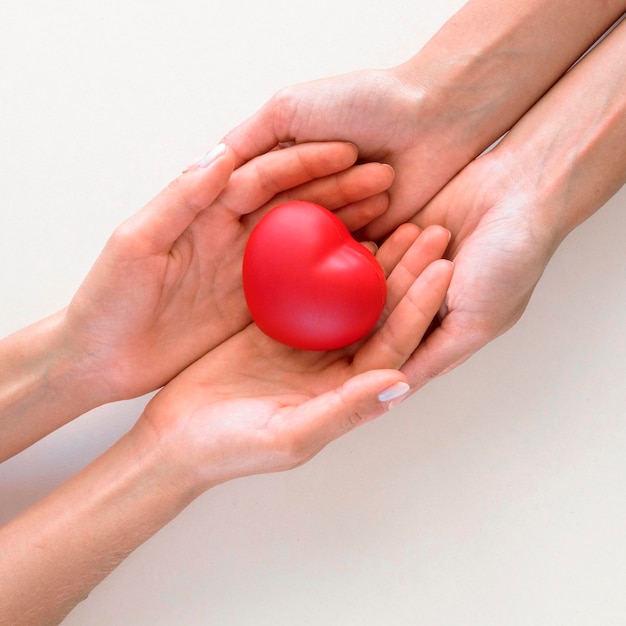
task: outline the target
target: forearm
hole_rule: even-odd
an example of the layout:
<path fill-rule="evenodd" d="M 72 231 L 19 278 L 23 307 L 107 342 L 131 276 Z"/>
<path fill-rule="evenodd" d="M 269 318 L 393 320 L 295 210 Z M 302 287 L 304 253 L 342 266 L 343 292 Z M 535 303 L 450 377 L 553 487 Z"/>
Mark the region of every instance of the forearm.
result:
<path fill-rule="evenodd" d="M 15 333 L 0 341 L 0 461 L 5 460 L 72 419 L 99 404 L 97 377 L 74 349 L 64 330 L 64 312 L 62 311 Z"/>
<path fill-rule="evenodd" d="M 98 459 L 57 490 L 0 529 L 0 626 L 18 626 L 56 624 L 130 553 L 178 514 L 199 492 L 183 488 L 185 482 L 160 455 L 142 429 L 135 428 Z"/>
<path fill-rule="evenodd" d="M 436 108 L 434 133 L 440 136 L 449 144 L 457 147 L 460 167 L 481 152 L 511 127 L 626 10 L 626 1 L 622 0 L 503 0 L 470 0 L 457 14 L 450 19 L 419 53 L 396 70 L 405 81 L 423 93 L 419 114 L 426 115 L 423 106 Z"/>
<path fill-rule="evenodd" d="M 491 160 L 498 163 L 516 183 L 516 189 L 526 197 L 525 202 L 532 219 L 545 232 L 551 232 L 556 246 L 573 229 L 595 212 L 626 182 L 626 55 L 626 21 L 622 21 L 612 33 L 556 85 L 524 118 L 495 150 Z"/>

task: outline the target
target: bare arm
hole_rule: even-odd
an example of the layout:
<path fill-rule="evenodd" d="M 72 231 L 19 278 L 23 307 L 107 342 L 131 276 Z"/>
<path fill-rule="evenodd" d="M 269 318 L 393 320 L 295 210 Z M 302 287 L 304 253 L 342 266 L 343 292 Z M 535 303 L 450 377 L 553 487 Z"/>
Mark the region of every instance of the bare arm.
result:
<path fill-rule="evenodd" d="M 406 371 L 416 387 L 461 363 L 478 349 L 513 325 L 521 316 L 542 273 L 554 252 L 569 232 L 589 217 L 626 183 L 626 21 L 624 21 L 561 80 L 525 115 L 493 150 L 472 162 L 414 219 L 421 225 L 444 224 L 453 234 L 448 253 L 455 263 L 455 274 L 447 297 L 446 314 L 440 327 L 418 349 Z"/>
<path fill-rule="evenodd" d="M 5 626 L 31 626 L 57 623 L 133 550 L 165 525 L 196 497 L 218 483 L 256 473 L 285 470 L 305 462 L 330 442 L 366 420 L 376 418 L 409 389 L 404 376 L 397 370 L 416 347 L 439 307 L 453 272 L 450 262 L 440 260 L 450 236 L 444 228 L 433 227 L 420 235 L 417 226 L 404 226 L 398 233 L 391 248 L 380 247 L 379 258 L 387 274 L 397 265 L 399 270 L 389 276 L 389 316 L 384 325 L 361 346 L 327 353 L 295 350 L 272 341 L 251 324 L 188 368 L 155 396 L 134 428 L 103 455 L 61 487 L 0 529 L 0 625 Z M 406 251 L 398 264 L 398 249 Z"/>
<path fill-rule="evenodd" d="M 181 492 L 169 470 L 161 466 L 157 449 L 144 440 L 146 434 L 136 429 L 125 436 L 95 462 L 27 511 L 0 529 L 0 578 L 2 582 L 0 597 L 0 625 L 5 626 L 58 624 L 77 602 L 85 598 L 91 589 L 134 549 L 174 517 L 188 502 L 191 496 Z"/>
<path fill-rule="evenodd" d="M 231 174 L 235 156 L 227 149 L 207 167 L 195 167 L 185 173 L 115 231 L 67 309 L 0 341 L 0 460 L 4 460 L 91 408 L 116 400 L 139 396 L 161 387 L 197 358 L 250 322 L 241 294 L 240 261 L 252 221 L 243 219 L 250 212 L 268 207 L 286 196 L 317 201 L 338 212 L 355 229 L 387 208 L 386 190 L 394 177 L 389 167 L 377 163 L 350 168 L 357 156 L 352 144 L 330 143 L 304 145 L 264 156 Z"/>
<path fill-rule="evenodd" d="M 559 0 L 555 1 L 535 0 L 520 2 L 513 0 L 469 0 L 416 55 L 397 69 L 409 84 L 422 88 L 436 110 L 438 131 L 463 151 L 464 165 L 515 124 L 531 107 L 626 10 L 626 3 L 622 0 Z"/>
<path fill-rule="evenodd" d="M 390 210 L 369 226 L 368 236 L 377 239 L 413 216 L 465 166 L 518 121 L 531 107 L 619 17 L 626 9 L 625 0 L 528 0 L 471 0 L 456 13 L 415 56 L 398 67 L 387 70 L 365 70 L 282 89 L 255 114 L 227 135 L 225 140 L 235 151 L 240 163 L 272 148 L 280 142 L 337 139 L 349 140 L 356 144 L 362 159 L 388 162 L 397 173 L 392 187 Z"/>
<path fill-rule="evenodd" d="M 73 353 L 71 344 L 64 335 L 64 313 L 60 312 L 19 331 L 0 341 L 0 461 L 4 460 L 27 446 L 60 425 L 94 407 L 99 403 L 98 384 L 90 370 L 82 365 L 80 356 Z"/>

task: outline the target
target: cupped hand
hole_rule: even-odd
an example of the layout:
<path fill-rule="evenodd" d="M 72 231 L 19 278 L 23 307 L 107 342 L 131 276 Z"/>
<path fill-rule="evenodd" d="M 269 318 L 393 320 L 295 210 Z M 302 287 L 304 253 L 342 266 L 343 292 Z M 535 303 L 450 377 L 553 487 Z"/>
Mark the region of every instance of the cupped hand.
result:
<path fill-rule="evenodd" d="M 166 461 L 180 468 L 182 480 L 189 480 L 199 491 L 219 482 L 246 475 L 289 469 L 305 462 L 331 441 L 355 427 L 377 417 L 409 389 L 404 376 L 399 370 L 418 345 L 441 304 L 452 274 L 452 264 L 441 258 L 449 239 L 449 233 L 441 227 L 431 227 L 422 232 L 412 224 L 398 229 L 376 254 L 388 278 L 387 306 L 378 328 L 358 345 L 331 352 L 300 351 L 275 342 L 251 324 L 192 365 L 172 381 L 151 400 L 137 426 L 151 433 Z"/>
<path fill-rule="evenodd" d="M 413 85 L 402 68 L 389 70 L 365 70 L 282 89 L 251 117 L 229 133 L 224 140 L 236 153 L 238 164 L 283 144 L 340 139 L 354 143 L 358 147 L 360 160 L 389 163 L 397 175 L 390 190 L 390 209 L 372 223 L 365 232 L 367 238 L 379 239 L 413 216 L 467 163 L 476 156 L 475 147 L 468 141 L 465 146 L 450 130 L 452 125 L 447 117 L 445 103 L 435 102 L 429 92 Z"/>
<path fill-rule="evenodd" d="M 522 315 L 541 275 L 558 244 L 553 240 L 554 234 L 545 228 L 535 218 L 533 190 L 524 188 L 523 165 L 512 161 L 504 164 L 497 150 L 478 159 L 468 166 L 413 219 L 418 225 L 441 224 L 451 231 L 452 237 L 446 256 L 454 262 L 455 271 L 439 317 L 440 322 L 419 347 L 403 369 L 415 390 L 432 379 L 460 365 L 478 350 L 513 326 Z"/>
<path fill-rule="evenodd" d="M 386 209 L 388 200 L 385 192 L 394 177 L 390 167 L 375 163 L 352 167 L 357 157 L 356 148 L 348 143 L 310 143 L 263 155 L 232 172 L 236 160 L 231 150 L 222 146 L 208 158 L 183 173 L 145 207 L 116 230 L 65 312 L 66 343 L 100 382 L 101 402 L 133 397 L 159 388 L 190 364 L 250 322 L 241 289 L 241 264 L 244 247 L 251 229 L 261 216 L 275 204 L 291 199 L 304 199 L 320 203 L 337 212 L 351 230 L 355 230 Z"/>

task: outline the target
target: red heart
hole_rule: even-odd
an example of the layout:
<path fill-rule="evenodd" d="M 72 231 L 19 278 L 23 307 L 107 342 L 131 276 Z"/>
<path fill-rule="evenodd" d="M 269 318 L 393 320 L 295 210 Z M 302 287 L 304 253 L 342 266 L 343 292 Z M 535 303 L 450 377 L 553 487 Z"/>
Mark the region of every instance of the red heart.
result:
<path fill-rule="evenodd" d="M 243 263 L 243 287 L 246 300 L 253 319 L 263 332 L 277 341 L 299 349 L 316 350 L 330 350 L 346 346 L 362 338 L 371 331 L 381 314 L 386 300 L 386 282 L 381 267 L 373 255 L 353 238 L 341 220 L 325 208 L 311 202 L 291 201 L 276 207 L 266 214 L 254 228 L 246 247 Z"/>

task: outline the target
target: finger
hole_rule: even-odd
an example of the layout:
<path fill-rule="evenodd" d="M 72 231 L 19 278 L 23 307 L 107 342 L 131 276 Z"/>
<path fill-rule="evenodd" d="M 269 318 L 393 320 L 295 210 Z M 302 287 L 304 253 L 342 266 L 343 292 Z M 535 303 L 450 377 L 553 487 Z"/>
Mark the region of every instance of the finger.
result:
<path fill-rule="evenodd" d="M 334 212 L 356 239 L 360 239 L 357 234 L 361 228 L 387 211 L 389 206 L 389 197 L 386 191 L 364 199 L 359 201 L 350 203 Z"/>
<path fill-rule="evenodd" d="M 265 154 L 245 164 L 235 171 L 229 184 L 220 197 L 220 202 L 227 208 L 239 216 L 252 212 L 265 204 L 278 194 L 294 187 L 298 187 L 315 179 L 329 176 L 345 170 L 355 163 L 357 156 L 357 149 L 353 144 L 342 142 L 317 142 L 297 145 Z"/>
<path fill-rule="evenodd" d="M 226 135 L 222 141 L 232 148 L 236 155 L 238 166 L 260 155 L 265 153 L 282 144 L 290 146 L 294 140 L 288 130 L 294 115 L 294 101 L 277 102 L 277 96 L 271 99 L 259 110 Z"/>
<path fill-rule="evenodd" d="M 362 373 L 349 379 L 338 388 L 320 395 L 299 406 L 288 418 L 287 432 L 284 440 L 291 460 L 297 459 L 297 463 L 303 463 L 311 458 L 329 443 L 345 434 L 357 426 L 374 419 L 388 410 L 391 403 L 396 402 L 409 390 L 405 377 L 396 370 L 376 370 Z"/>
<path fill-rule="evenodd" d="M 188 169 L 173 181 L 142 209 L 118 228 L 116 232 L 118 240 L 129 242 L 129 247 L 135 255 L 142 256 L 167 252 L 200 212 L 208 207 L 217 197 L 228 182 L 233 170 L 235 158 L 231 150 L 222 144 L 205 156 L 203 160 Z"/>
<path fill-rule="evenodd" d="M 367 241 L 362 241 L 364 242 L 360 242 L 371 254 L 376 255 L 378 248 L 377 244 L 375 242 Z"/>
<path fill-rule="evenodd" d="M 369 163 L 352 167 L 339 173 L 312 181 L 282 193 L 275 197 L 272 202 L 277 204 L 291 200 L 303 200 L 317 203 L 336 213 L 350 231 L 356 231 L 364 226 L 387 210 L 389 201 L 387 191 L 395 178 L 392 167 L 379 163 Z"/>
<path fill-rule="evenodd" d="M 415 281 L 430 264 L 443 256 L 450 240 L 450 233 L 445 228 L 438 226 L 428 226 L 417 238 L 403 256 L 401 260 L 391 272 L 387 282 L 388 292 L 384 315 L 392 312 Z"/>
<path fill-rule="evenodd" d="M 422 387 L 435 377 L 445 374 L 463 363 L 473 354 L 485 345 L 488 341 L 475 329 L 467 328 L 460 324 L 453 312 L 444 317 L 442 323 L 428 336 L 402 368 L 411 382 L 412 387 L 416 390 Z"/>
<path fill-rule="evenodd" d="M 403 366 L 415 351 L 439 309 L 449 286 L 454 267 L 450 261 L 440 259 L 430 264 L 418 277 L 384 323 L 359 349 L 352 360 L 356 373 L 375 368 L 391 368 L 398 369 Z"/>
<path fill-rule="evenodd" d="M 355 202 L 360 201 L 376 194 L 386 191 L 392 184 L 394 177 L 394 170 L 390 166 L 380 163 L 368 163 L 354 166 L 332 175 L 317 179 L 290 190 L 282 195 L 286 200 L 293 199 L 303 200 L 308 199 L 318 203 L 333 211 Z"/>
<path fill-rule="evenodd" d="M 398 227 L 380 247 L 376 257 L 386 277 L 388 278 L 392 271 L 401 261 L 403 257 L 416 240 L 421 232 L 419 228 L 413 224 L 408 223 Z"/>

